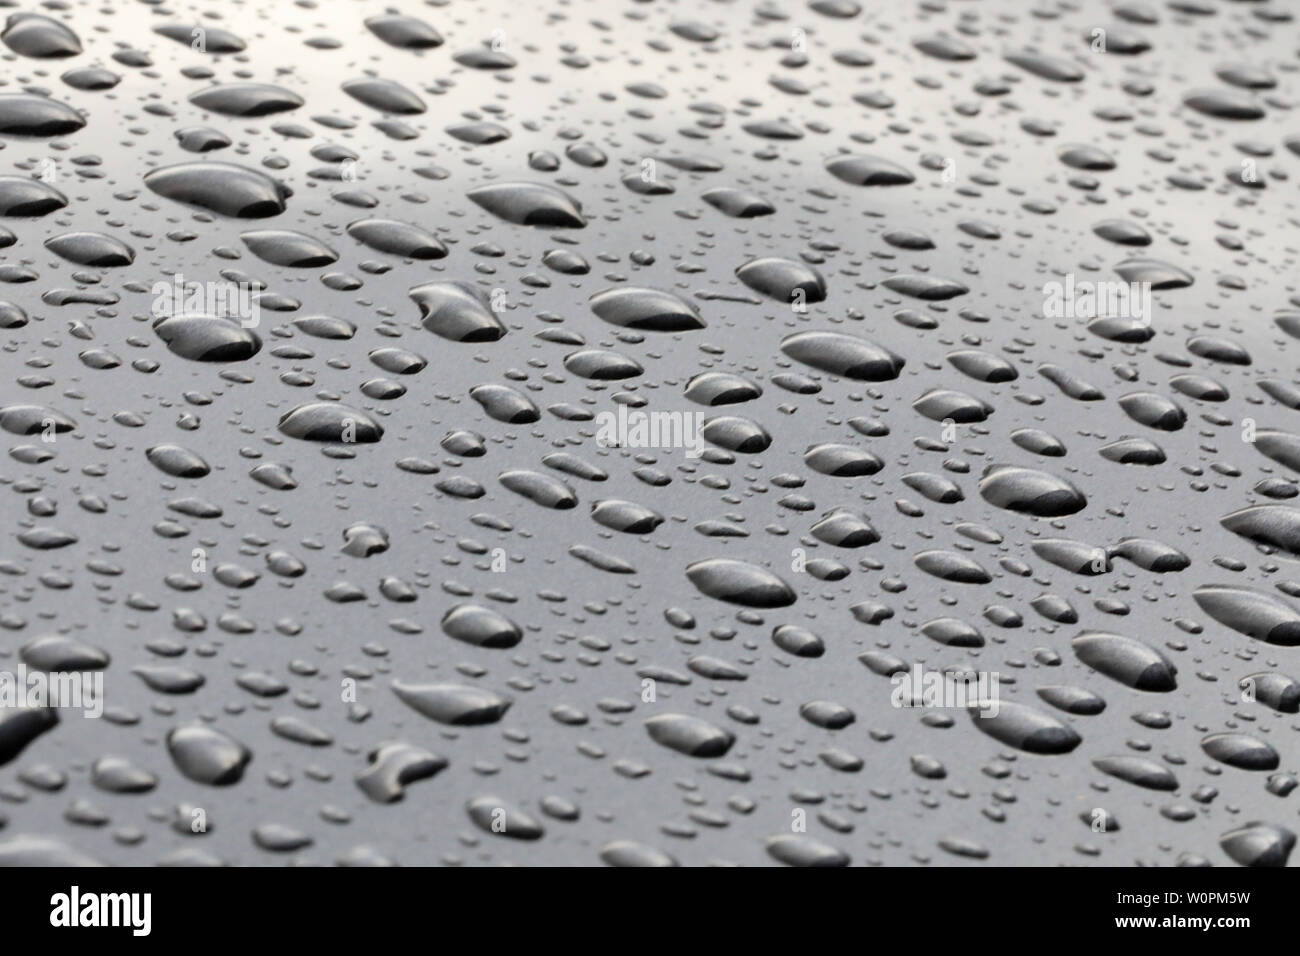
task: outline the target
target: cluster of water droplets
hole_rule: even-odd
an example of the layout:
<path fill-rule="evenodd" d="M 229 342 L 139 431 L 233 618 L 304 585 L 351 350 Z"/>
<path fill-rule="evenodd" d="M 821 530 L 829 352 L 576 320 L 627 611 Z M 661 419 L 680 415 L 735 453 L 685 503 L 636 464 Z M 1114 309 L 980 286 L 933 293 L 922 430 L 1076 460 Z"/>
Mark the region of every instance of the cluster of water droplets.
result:
<path fill-rule="evenodd" d="M 330 4 L 45 4 L 0 11 L 0 325 L 6 545 L 0 552 L 0 670 L 104 675 L 103 717 L 47 706 L 0 707 L 0 863 L 773 863 L 1285 864 L 1295 843 L 1300 651 L 1300 304 L 1294 226 L 1300 158 L 1294 14 L 1281 2 L 910 3 L 879 10 L 852 0 L 689 6 L 657 2 Z M 981 699 L 958 706 L 899 707 L 895 686 L 916 670 L 985 676 Z M 1148 314 L 1052 311 L 1049 284 L 1148 289 Z M 603 440 L 605 424 L 660 413 L 680 428 L 671 441 Z"/>

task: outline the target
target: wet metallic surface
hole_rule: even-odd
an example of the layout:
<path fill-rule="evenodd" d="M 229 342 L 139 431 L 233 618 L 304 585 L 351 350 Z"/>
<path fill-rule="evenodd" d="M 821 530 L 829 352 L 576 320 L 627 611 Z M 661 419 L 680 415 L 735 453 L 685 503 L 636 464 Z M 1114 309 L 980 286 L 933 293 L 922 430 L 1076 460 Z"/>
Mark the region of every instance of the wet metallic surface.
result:
<path fill-rule="evenodd" d="M 0 53 L 0 163 L 0 341 L 4 349 L 0 670 L 65 661 L 104 668 L 104 717 L 0 709 L 0 862 L 534 864 L 1094 865 L 1284 862 L 1294 841 L 1300 554 L 1296 199 L 1300 160 L 1295 19 L 1284 2 L 1070 3 L 510 3 L 403 4 L 406 24 L 365 3 L 211 3 L 15 6 L 71 27 L 11 25 Z M 185 280 L 263 282 L 258 326 L 159 324 L 154 284 Z M 917 665 L 997 673 L 999 715 L 894 706 L 892 675 Z M 1046 316 L 1044 285 L 1073 280 L 1151 282 L 1149 323 Z M 603 447 L 593 415 L 643 408 L 704 417 L 703 450 Z"/>

